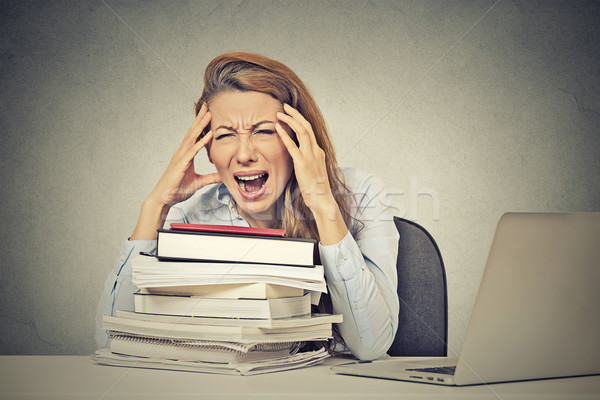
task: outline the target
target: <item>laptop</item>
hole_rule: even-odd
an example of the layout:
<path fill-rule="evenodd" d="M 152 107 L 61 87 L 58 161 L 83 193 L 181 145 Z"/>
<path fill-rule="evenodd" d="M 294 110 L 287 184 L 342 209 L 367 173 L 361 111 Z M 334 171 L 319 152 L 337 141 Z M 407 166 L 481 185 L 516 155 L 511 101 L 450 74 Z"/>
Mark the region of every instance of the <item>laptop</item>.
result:
<path fill-rule="evenodd" d="M 459 386 L 561 377 L 600 374 L 600 212 L 590 213 L 508 213 L 503 215 L 498 222 L 460 355 L 454 358 L 425 358 L 391 357 L 370 362 L 352 362 L 331 367 L 337 373 L 369 377 Z"/>

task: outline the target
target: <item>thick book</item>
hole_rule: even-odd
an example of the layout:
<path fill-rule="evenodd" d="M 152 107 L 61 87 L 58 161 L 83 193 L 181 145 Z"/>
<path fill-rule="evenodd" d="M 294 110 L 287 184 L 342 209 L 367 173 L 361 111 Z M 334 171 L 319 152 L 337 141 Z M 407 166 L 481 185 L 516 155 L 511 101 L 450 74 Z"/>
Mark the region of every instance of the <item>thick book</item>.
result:
<path fill-rule="evenodd" d="M 137 291 L 134 295 L 134 302 L 135 312 L 157 314 L 206 317 L 237 318 L 275 319 L 311 314 L 311 296 L 307 294 L 300 296 L 272 299 L 218 299 L 195 296 L 161 295 L 143 294 Z"/>
<path fill-rule="evenodd" d="M 246 264 L 211 262 L 160 261 L 155 257 L 144 255 L 138 255 L 132 261 L 132 282 L 139 288 L 198 285 L 214 285 L 260 283 L 294 287 L 317 292 L 327 292 L 323 266 L 317 264 L 312 268 L 266 264 Z"/>
<path fill-rule="evenodd" d="M 249 319 L 229 318 L 207 317 L 191 317 L 140 313 L 136 313 L 131 311 L 115 310 L 115 316 L 121 318 L 121 321 L 132 320 L 139 320 L 151 322 L 156 322 L 168 324 L 195 325 L 227 326 L 264 328 L 268 329 L 301 327 L 329 323 L 339 323 L 343 322 L 343 314 L 337 314 L 314 313 L 309 315 L 278 319 Z M 195 329 L 192 325 L 189 329 Z M 204 329 L 199 326 L 198 330 Z"/>
<path fill-rule="evenodd" d="M 247 343 L 274 343 L 303 341 L 326 340 L 332 337 L 332 323 L 324 323 L 306 326 L 275 328 L 270 329 L 248 326 L 228 326 L 206 325 L 152 321 L 105 315 L 101 326 L 111 334 L 120 333 L 125 333 L 157 338 L 166 338 Z"/>
<path fill-rule="evenodd" d="M 149 358 L 118 354 L 113 353 L 107 348 L 96 350 L 92 358 L 94 362 L 105 365 L 172 370 L 209 373 L 232 375 L 251 375 L 288 370 L 310 366 L 318 364 L 330 356 L 324 348 L 313 351 L 305 352 L 301 352 L 285 357 L 277 358 L 256 362 L 225 363 L 220 363 L 189 361 L 178 359 L 175 360 L 163 358 Z"/>
<path fill-rule="evenodd" d="M 141 288 L 139 293 L 146 294 L 160 294 L 190 296 L 197 296 L 211 298 L 236 299 L 268 299 L 299 296 L 304 295 L 304 289 L 300 288 L 287 286 L 264 283 L 248 283 L 244 284 L 225 284 L 172 286 L 158 287 Z"/>
<path fill-rule="evenodd" d="M 160 260 L 183 260 L 220 261 L 236 263 L 253 263 L 287 265 L 311 267 L 320 263 L 317 241 L 312 239 L 291 238 L 270 236 L 237 234 L 229 233 L 160 229 L 158 229 L 157 256 Z"/>

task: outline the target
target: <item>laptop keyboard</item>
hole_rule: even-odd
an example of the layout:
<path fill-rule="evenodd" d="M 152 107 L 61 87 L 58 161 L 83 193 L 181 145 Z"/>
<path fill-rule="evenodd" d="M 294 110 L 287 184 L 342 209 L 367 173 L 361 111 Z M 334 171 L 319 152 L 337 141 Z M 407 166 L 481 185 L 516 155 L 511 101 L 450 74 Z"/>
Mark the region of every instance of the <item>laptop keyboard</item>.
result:
<path fill-rule="evenodd" d="M 445 366 L 441 367 L 431 367 L 425 368 L 405 369 L 408 371 L 416 371 L 421 372 L 434 373 L 450 375 L 454 375 L 456 367 L 457 366 Z"/>

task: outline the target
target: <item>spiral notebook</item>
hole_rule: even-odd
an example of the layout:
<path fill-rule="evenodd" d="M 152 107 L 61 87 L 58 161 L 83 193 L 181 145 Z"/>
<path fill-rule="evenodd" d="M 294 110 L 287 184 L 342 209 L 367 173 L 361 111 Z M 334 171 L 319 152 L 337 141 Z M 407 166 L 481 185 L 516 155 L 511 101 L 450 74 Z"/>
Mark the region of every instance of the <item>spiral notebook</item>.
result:
<path fill-rule="evenodd" d="M 295 354 L 298 349 L 297 342 L 271 343 L 255 343 L 245 344 L 241 343 L 156 337 L 117 332 L 110 332 L 108 347 L 112 353 L 139 357 L 215 363 L 234 364 L 263 361 L 285 357 Z"/>

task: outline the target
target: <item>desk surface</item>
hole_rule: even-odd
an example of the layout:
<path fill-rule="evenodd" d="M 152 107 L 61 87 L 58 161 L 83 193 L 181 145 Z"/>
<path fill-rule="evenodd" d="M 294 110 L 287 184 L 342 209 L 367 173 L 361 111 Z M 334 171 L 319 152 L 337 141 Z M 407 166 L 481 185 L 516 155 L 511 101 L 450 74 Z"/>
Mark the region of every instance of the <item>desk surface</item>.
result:
<path fill-rule="evenodd" d="M 415 383 L 337 375 L 330 370 L 330 366 L 345 360 L 330 359 L 318 366 L 290 371 L 252 376 L 228 376 L 197 373 L 95 365 L 88 356 L 0 356 L 0 399 L 158 399 L 189 399 L 193 398 L 210 399 L 313 399 L 322 398 L 353 399 L 390 399 L 407 398 L 430 399 L 440 398 L 461 399 L 600 399 L 600 376 L 583 377 L 462 387 L 446 387 Z"/>

